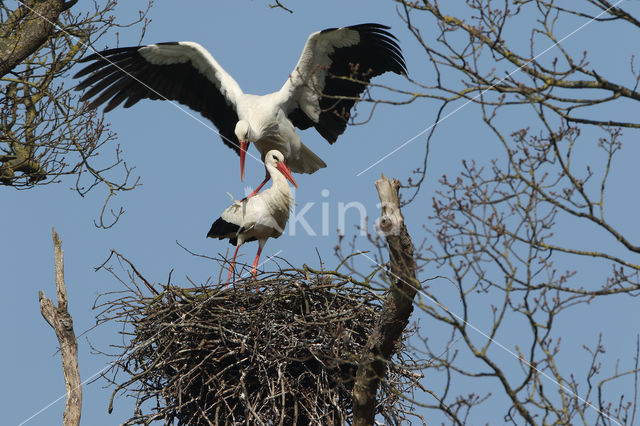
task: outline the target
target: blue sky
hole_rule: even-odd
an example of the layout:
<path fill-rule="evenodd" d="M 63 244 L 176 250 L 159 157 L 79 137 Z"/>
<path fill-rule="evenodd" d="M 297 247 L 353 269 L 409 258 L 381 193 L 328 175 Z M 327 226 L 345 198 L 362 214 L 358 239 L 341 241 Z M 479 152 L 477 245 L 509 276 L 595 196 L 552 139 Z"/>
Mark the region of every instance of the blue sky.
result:
<path fill-rule="evenodd" d="M 127 110 L 119 108 L 106 115 L 128 162 L 141 177 L 142 187 L 117 195 L 111 206 L 124 208 L 125 213 L 113 229 L 101 230 L 93 227 L 106 195 L 101 187 L 82 198 L 71 189 L 73 181 L 22 192 L 4 188 L 0 196 L 1 241 L 0 258 L 5 295 L 0 302 L 1 338 L 7 345 L 0 355 L 1 366 L 0 408 L 4 424 L 20 423 L 65 393 L 55 335 L 39 314 L 37 291 L 43 289 L 50 298 L 55 295 L 51 230 L 53 225 L 63 240 L 69 305 L 77 335 L 91 328 L 96 320 L 92 305 L 97 294 L 121 289 L 121 285 L 107 273 L 94 271 L 114 248 L 134 262 L 148 280 L 164 282 L 173 269 L 173 282 L 188 286 L 187 277 L 197 284 L 220 274 L 219 264 L 189 255 L 178 243 L 195 252 L 213 256 L 232 250 L 228 243 L 204 238 L 210 226 L 229 203 L 228 191 L 239 199 L 244 193 L 246 184 L 257 185 L 263 177 L 263 166 L 247 158 L 245 184 L 239 181 L 239 159 L 210 129 L 166 102 L 144 101 Z M 248 93 L 265 94 L 279 89 L 293 68 L 308 35 L 319 29 L 375 21 L 391 26 L 403 50 L 411 77 L 429 83 L 429 71 L 423 51 L 398 17 L 393 1 L 316 2 L 294 7 L 295 14 L 269 8 L 265 1 L 197 2 L 159 2 L 150 11 L 151 22 L 143 42 L 191 40 L 203 44 Z M 382 173 L 404 179 L 423 162 L 425 137 L 420 137 L 377 166 L 358 176 L 355 175 L 433 123 L 437 104 L 423 100 L 407 106 L 380 105 L 370 123 L 349 128 L 332 147 L 311 129 L 301 133 L 302 140 L 329 165 L 313 175 L 295 175 L 299 188 L 295 194 L 298 209 L 308 208 L 305 217 L 317 235 L 308 235 L 299 224 L 265 246 L 262 260 L 277 254 L 295 265 L 318 265 L 316 249 L 328 265 L 337 263 L 332 251 L 337 242 L 339 203 L 357 202 L 364 205 L 371 222 L 378 217 L 377 196 L 373 182 Z M 404 213 L 410 230 L 420 241 L 424 235 L 421 228 L 430 212 L 435 180 L 444 173 L 454 175 L 464 157 L 483 161 L 495 157 L 498 147 L 471 108 L 464 108 L 440 125 L 432 150 L 432 180 Z M 578 308 L 570 324 L 559 325 L 567 333 L 568 361 L 582 352 L 581 343 L 594 343 L 599 332 L 605 332 L 623 357 L 628 352 L 638 327 L 622 328 L 619 323 L 637 324 L 638 312 L 622 300 L 618 305 L 597 305 L 598 315 L 592 315 L 591 305 Z M 131 401 L 117 398 L 113 415 L 106 412 L 111 389 L 100 381 L 84 386 L 83 424 L 117 424 L 129 417 Z M 116 326 L 105 325 L 91 330 L 79 339 L 81 376 L 85 379 L 102 369 L 110 359 L 92 353 L 90 345 L 106 351 L 120 340 Z M 606 56 L 616 54 L 604 35 L 585 30 L 572 37 L 571 46 L 578 50 L 585 44 Z M 638 215 L 637 187 L 624 188 L 632 196 L 620 197 L 619 206 L 627 205 L 626 213 L 613 214 L 621 225 L 630 225 L 629 209 Z M 58 423 L 65 404 L 62 399 L 26 424 L 47 425 Z M 122 2 L 115 15 L 124 22 L 135 18 L 139 2 Z M 405 89 L 412 87 L 400 77 L 387 74 L 375 82 Z M 125 29 L 119 35 L 120 46 L 138 44 L 138 31 Z M 359 219 L 356 209 L 347 212 L 344 233 L 353 235 Z M 616 179 L 638 178 L 629 156 L 620 160 L 626 172 Z M 250 264 L 257 248 L 255 243 L 242 246 L 239 259 Z M 322 207 L 328 211 L 329 233 L 322 236 Z M 578 226 L 563 230 L 572 238 L 587 237 Z M 114 47 L 115 34 L 111 34 L 95 47 Z M 501 342 L 513 349 L 517 328 Z M 609 35 L 612 40 L 627 37 L 624 27 Z M 424 326 L 430 324 L 417 312 L 414 317 Z M 604 236 L 597 244 L 611 244 Z M 609 64 L 610 72 L 618 72 L 615 65 Z M 625 114 L 622 106 L 612 113 Z M 628 231 L 638 236 L 638 228 Z M 505 363 L 511 355 L 504 353 Z"/>

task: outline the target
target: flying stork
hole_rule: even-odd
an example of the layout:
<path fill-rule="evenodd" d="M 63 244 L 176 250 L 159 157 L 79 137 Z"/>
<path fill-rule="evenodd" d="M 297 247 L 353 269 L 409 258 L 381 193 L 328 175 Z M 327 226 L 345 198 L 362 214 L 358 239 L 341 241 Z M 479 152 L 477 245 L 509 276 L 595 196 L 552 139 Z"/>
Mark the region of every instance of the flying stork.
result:
<path fill-rule="evenodd" d="M 175 100 L 199 112 L 216 126 L 224 143 L 240 155 L 241 179 L 243 181 L 245 156 L 249 143 L 254 143 L 263 158 L 268 151 L 275 149 L 281 152 L 292 171 L 298 173 L 313 173 L 327 164 L 301 142 L 295 128 L 306 129 L 313 126 L 332 145 L 344 131 L 353 105 L 372 78 L 389 71 L 406 76 L 406 66 L 396 38 L 386 30 L 390 28 L 375 22 L 315 32 L 309 36 L 296 66 L 279 91 L 261 96 L 243 93 L 239 85 L 200 44 L 188 41 L 159 43 L 142 46 L 109 49 L 83 58 L 80 62 L 92 62 L 73 76 L 77 78 L 89 75 L 77 85 L 77 91 L 89 88 L 80 99 L 84 101 L 92 99 L 88 107 L 95 108 L 106 102 L 105 113 L 123 103 L 126 109 L 142 99 Z"/>
<path fill-rule="evenodd" d="M 276 150 L 271 150 L 265 154 L 265 167 L 273 182 L 271 187 L 252 197 L 241 201 L 236 201 L 223 212 L 221 216 L 212 225 L 207 235 L 209 238 L 228 239 L 231 244 L 236 246 L 229 270 L 227 283 L 231 278 L 239 247 L 245 242 L 258 240 L 259 246 L 251 271 L 254 279 L 257 279 L 257 266 L 261 252 L 268 238 L 277 238 L 283 233 L 293 201 L 293 196 L 287 181 L 298 187 L 291 174 L 291 170 L 285 163 L 284 155 Z"/>

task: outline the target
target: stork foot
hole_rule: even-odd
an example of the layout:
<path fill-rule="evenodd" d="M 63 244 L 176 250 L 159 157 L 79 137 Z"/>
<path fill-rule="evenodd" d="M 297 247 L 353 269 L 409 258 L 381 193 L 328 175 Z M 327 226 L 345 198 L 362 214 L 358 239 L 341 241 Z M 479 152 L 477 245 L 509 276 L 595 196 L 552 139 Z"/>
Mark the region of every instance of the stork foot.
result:
<path fill-rule="evenodd" d="M 242 200 L 243 201 L 245 201 L 254 196 L 258 194 L 260 190 L 270 179 L 271 177 L 267 170 L 267 172 L 265 178 L 263 181 L 255 190 Z"/>
<path fill-rule="evenodd" d="M 259 289 L 257 278 L 257 269 L 259 258 L 260 257 L 263 246 L 266 240 L 260 240 L 259 243 L 259 247 L 255 258 L 252 267 L 251 272 L 255 282 L 256 282 L 256 291 L 260 290 Z"/>
<path fill-rule="evenodd" d="M 259 286 L 260 288 L 259 282 L 257 279 L 257 272 L 254 268 L 254 270 L 252 270 L 252 274 L 255 284 L 256 293 L 260 292 L 259 291 Z"/>
<path fill-rule="evenodd" d="M 244 202 L 250 198 L 258 194 L 258 193 L 261 188 L 261 186 L 257 188 L 251 193 L 240 201 L 241 203 Z"/>

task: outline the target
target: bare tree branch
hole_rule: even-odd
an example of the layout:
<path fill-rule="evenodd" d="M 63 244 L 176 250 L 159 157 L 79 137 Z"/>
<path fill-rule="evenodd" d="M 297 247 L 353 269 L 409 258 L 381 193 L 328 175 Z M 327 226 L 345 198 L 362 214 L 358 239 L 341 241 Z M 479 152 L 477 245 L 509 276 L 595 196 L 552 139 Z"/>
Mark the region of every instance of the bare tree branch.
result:
<path fill-rule="evenodd" d="M 605 296 L 629 299 L 640 296 L 640 265 L 636 259 L 640 249 L 633 222 L 616 220 L 616 213 L 627 208 L 621 187 L 636 170 L 623 170 L 622 152 L 635 157 L 634 144 L 640 124 L 634 115 L 623 113 L 639 101 L 640 78 L 637 56 L 633 49 L 611 51 L 593 45 L 577 48 L 575 42 L 587 32 L 604 34 L 618 21 L 632 32 L 640 30 L 640 21 L 614 2 L 597 0 L 575 3 L 552 0 L 472 0 L 459 5 L 437 0 L 411 1 L 397 0 L 406 25 L 420 45 L 431 70 L 420 85 L 425 93 L 416 97 L 437 100 L 442 110 L 465 108 L 468 115 L 476 114 L 479 136 L 475 141 L 491 150 L 490 159 L 464 158 L 459 168 L 443 171 L 432 199 L 433 212 L 425 225 L 427 234 L 415 256 L 419 267 L 426 264 L 438 268 L 451 286 L 425 286 L 422 291 L 431 303 L 417 304 L 437 325 L 450 329 L 450 340 L 461 343 L 454 349 L 428 335 L 423 338 L 430 371 L 443 385 L 434 402 L 422 405 L 458 424 L 484 422 L 472 416 L 471 409 L 497 394 L 507 399 L 502 412 L 506 424 L 629 424 L 638 403 L 633 386 L 626 386 L 621 378 L 639 374 L 637 364 L 607 372 L 601 366 L 612 358 L 604 343 L 612 344 L 606 333 L 593 345 L 581 344 L 588 354 L 580 358 L 580 346 L 569 346 L 556 324 L 582 320 L 574 308 L 590 303 L 593 315 L 607 315 L 601 311 Z M 406 199 L 413 201 L 424 182 L 435 183 L 425 178 L 430 149 L 426 143 L 424 163 L 404 187 L 413 191 Z M 483 386 L 488 379 L 499 385 L 485 396 L 470 393 L 459 381 L 470 379 Z M 513 374 L 496 355 L 498 345 L 517 356 L 521 375 Z M 562 365 L 567 352 L 584 360 L 585 367 Z M 470 326 L 484 324 L 482 340 L 470 335 Z M 587 239 L 565 233 L 570 229 L 604 237 Z M 517 339 L 504 338 L 519 321 Z M 613 74 L 606 63 L 615 63 L 621 72 Z M 434 130 L 427 141 L 444 137 Z M 457 295 L 453 300 L 448 293 L 453 288 Z"/>
<path fill-rule="evenodd" d="M 52 236 L 54 244 L 54 258 L 55 276 L 58 304 L 57 309 L 50 299 L 46 298 L 43 290 L 39 290 L 39 301 L 41 309 L 41 313 L 44 318 L 54 330 L 59 341 L 62 358 L 62 364 L 66 390 L 66 403 L 63 415 L 63 426 L 78 426 L 80 422 L 82 403 L 82 386 L 79 372 L 77 342 L 74 332 L 72 318 L 67 309 L 68 302 L 64 277 L 64 260 L 61 239 L 52 227 Z"/>
<path fill-rule="evenodd" d="M 114 194 L 136 188 L 138 181 L 132 173 L 134 168 L 124 160 L 120 146 L 113 143 L 115 136 L 98 112 L 87 110 L 71 87 L 63 80 L 90 45 L 94 44 L 110 30 L 140 24 L 143 35 L 148 22 L 145 17 L 151 3 L 129 24 L 116 23 L 112 14 L 118 0 L 97 2 L 84 11 L 71 9 L 76 1 L 40 1 L 28 0 L 14 5 L 0 1 L 0 185 L 23 189 L 60 182 L 62 177 L 71 176 L 75 181 L 75 189 L 82 197 L 98 185 L 107 188 L 107 196 L 97 226 L 109 228 L 123 212 L 109 209 L 107 205 Z M 105 212 L 113 214 L 111 222 L 105 220 Z M 105 150 L 111 151 L 111 156 L 107 156 Z"/>
<path fill-rule="evenodd" d="M 25 0 L 0 26 L 0 78 L 6 74 L 41 47 L 54 31 L 53 23 L 57 21 L 59 15 L 77 1 L 66 3 L 62 0 L 51 0 L 47 1 Z"/>

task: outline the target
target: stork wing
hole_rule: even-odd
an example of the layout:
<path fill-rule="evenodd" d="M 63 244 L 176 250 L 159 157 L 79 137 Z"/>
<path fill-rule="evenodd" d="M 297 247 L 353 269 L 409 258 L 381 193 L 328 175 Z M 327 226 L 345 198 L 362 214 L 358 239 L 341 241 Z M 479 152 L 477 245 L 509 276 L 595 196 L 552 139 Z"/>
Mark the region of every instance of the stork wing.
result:
<path fill-rule="evenodd" d="M 236 226 L 244 231 L 250 230 L 257 222 L 259 217 L 269 212 L 269 208 L 266 204 L 262 197 L 260 194 L 253 197 L 233 202 L 230 206 L 225 209 L 221 215 L 221 219 Z"/>
<path fill-rule="evenodd" d="M 239 153 L 238 142 L 234 132 L 238 117 L 236 107 L 236 102 L 242 91 L 236 81 L 223 69 L 206 49 L 194 42 L 170 42 L 140 46 L 111 49 L 85 57 L 80 62 L 94 61 L 77 73 L 74 79 L 92 73 L 77 85 L 76 91 L 92 86 L 80 99 L 84 101 L 96 96 L 88 106 L 95 108 L 108 101 L 104 111 L 108 112 L 123 102 L 126 109 L 142 99 L 163 100 L 175 100 L 199 112 L 214 123 L 219 130 L 225 144 Z"/>
<path fill-rule="evenodd" d="M 285 110 L 289 118 L 296 127 L 303 129 L 313 126 L 331 144 L 343 133 L 356 98 L 364 91 L 368 82 L 374 77 L 388 71 L 406 75 L 406 67 L 401 50 L 392 34 L 386 31 L 389 27 L 373 23 L 327 29 L 310 35 L 294 70 L 280 92 L 286 100 Z"/>

